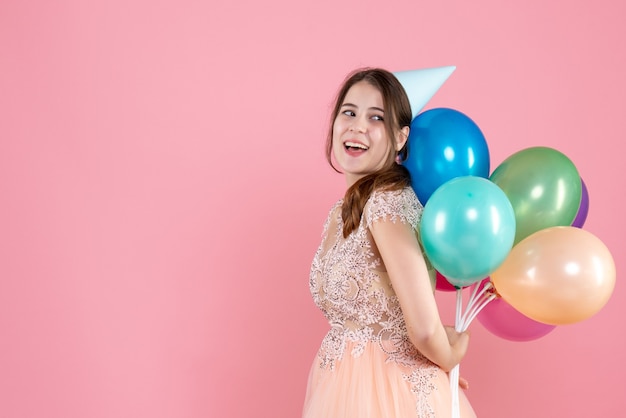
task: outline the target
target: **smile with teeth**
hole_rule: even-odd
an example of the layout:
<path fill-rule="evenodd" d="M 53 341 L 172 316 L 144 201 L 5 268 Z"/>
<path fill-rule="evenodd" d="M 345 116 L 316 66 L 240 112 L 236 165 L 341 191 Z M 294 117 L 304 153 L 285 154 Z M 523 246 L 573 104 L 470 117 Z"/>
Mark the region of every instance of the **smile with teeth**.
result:
<path fill-rule="evenodd" d="M 347 150 L 361 150 L 365 151 L 368 150 L 368 147 L 363 144 L 356 142 L 355 142 L 348 141 L 344 142 L 344 145 Z"/>

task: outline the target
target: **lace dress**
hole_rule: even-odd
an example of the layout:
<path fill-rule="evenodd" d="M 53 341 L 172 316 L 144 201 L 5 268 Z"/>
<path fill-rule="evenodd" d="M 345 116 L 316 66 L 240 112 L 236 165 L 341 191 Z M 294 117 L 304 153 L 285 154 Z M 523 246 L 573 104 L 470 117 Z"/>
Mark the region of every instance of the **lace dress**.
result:
<path fill-rule="evenodd" d="M 416 230 L 421 216 L 422 207 L 411 188 L 398 191 L 375 191 L 366 203 L 359 227 L 344 240 L 342 233 L 341 200 L 334 205 L 324 225 L 322 241 L 313 259 L 310 277 L 310 289 L 314 301 L 328 320 L 331 327 L 324 339 L 311 368 L 303 411 L 303 418 L 398 418 L 411 417 L 430 418 L 451 416 L 451 396 L 448 375 L 419 353 L 408 337 L 402 311 L 369 228 L 374 222 L 399 222 L 409 225 Z M 463 418 L 476 416 L 461 390 L 460 407 Z"/>

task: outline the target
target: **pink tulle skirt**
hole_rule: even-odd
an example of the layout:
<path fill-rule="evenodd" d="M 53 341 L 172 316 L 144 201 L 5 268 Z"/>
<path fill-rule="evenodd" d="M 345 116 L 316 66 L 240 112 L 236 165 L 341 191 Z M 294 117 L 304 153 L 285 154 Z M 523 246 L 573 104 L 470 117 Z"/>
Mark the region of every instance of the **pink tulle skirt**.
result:
<path fill-rule="evenodd" d="M 450 418 L 452 413 L 451 393 L 448 375 L 429 361 L 421 359 L 415 365 L 402 365 L 395 362 L 387 362 L 388 355 L 375 343 L 367 343 L 362 354 L 353 357 L 350 353 L 354 343 L 347 342 L 345 353 L 340 360 L 336 361 L 333 369 L 320 367 L 319 358 L 314 362 L 310 372 L 303 411 L 303 418 Z M 476 416 L 463 391 L 459 389 L 460 414 L 462 418 L 471 418 Z"/>

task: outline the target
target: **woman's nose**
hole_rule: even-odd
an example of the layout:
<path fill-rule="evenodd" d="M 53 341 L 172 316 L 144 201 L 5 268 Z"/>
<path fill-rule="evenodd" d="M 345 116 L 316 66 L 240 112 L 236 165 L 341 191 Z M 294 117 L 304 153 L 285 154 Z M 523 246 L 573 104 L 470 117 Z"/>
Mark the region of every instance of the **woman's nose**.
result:
<path fill-rule="evenodd" d="M 362 133 L 366 131 L 366 125 L 364 121 L 359 118 L 355 118 L 353 122 L 350 127 L 350 131 Z"/>

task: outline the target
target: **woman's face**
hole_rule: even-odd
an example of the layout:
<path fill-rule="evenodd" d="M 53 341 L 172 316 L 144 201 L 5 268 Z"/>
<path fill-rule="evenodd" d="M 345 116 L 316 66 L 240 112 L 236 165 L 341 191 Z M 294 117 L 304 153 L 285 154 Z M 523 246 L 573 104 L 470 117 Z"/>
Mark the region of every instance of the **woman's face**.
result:
<path fill-rule="evenodd" d="M 391 141 L 386 130 L 384 120 L 385 116 L 383 99 L 379 90 L 367 82 L 362 81 L 353 85 L 348 91 L 333 124 L 332 150 L 337 163 L 346 176 L 348 186 L 354 184 L 358 179 L 383 168 L 389 157 L 389 153 L 398 150 L 394 145 L 397 141 Z"/>

